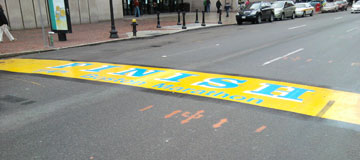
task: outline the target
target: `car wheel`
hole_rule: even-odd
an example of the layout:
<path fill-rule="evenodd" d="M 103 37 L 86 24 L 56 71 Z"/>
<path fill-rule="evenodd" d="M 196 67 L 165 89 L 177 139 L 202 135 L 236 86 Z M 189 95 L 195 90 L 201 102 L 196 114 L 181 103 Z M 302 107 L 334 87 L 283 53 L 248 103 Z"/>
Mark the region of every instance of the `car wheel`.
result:
<path fill-rule="evenodd" d="M 242 25 L 243 22 L 239 20 L 237 22 L 238 25 Z"/>
<path fill-rule="evenodd" d="M 293 13 L 291 19 L 295 19 L 295 13 Z"/>
<path fill-rule="evenodd" d="M 345 7 L 345 11 L 347 11 L 347 7 Z"/>
<path fill-rule="evenodd" d="M 311 16 L 313 16 L 313 10 L 310 15 Z"/>
<path fill-rule="evenodd" d="M 267 21 L 272 22 L 274 21 L 274 14 L 271 14 L 269 20 Z"/>
<path fill-rule="evenodd" d="M 262 22 L 262 17 L 263 16 L 259 15 L 258 14 L 256 22 L 257 24 L 261 24 Z"/>
<path fill-rule="evenodd" d="M 283 12 L 280 19 L 281 21 L 285 19 L 285 16 Z"/>

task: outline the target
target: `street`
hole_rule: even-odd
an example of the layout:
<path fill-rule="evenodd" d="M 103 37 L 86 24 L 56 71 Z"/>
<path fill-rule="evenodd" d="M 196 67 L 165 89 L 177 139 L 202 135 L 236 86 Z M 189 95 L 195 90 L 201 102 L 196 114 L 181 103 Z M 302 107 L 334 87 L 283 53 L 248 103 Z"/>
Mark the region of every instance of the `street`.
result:
<path fill-rule="evenodd" d="M 358 46 L 360 39 L 360 15 L 346 11 L 323 14 L 269 23 L 234 25 L 203 29 L 156 37 L 114 42 L 27 55 L 0 60 L 0 160 L 43 159 L 62 160 L 81 159 L 104 159 L 155 160 L 166 159 L 283 160 L 303 160 L 307 159 L 320 160 L 360 160 L 360 58 Z M 173 85 L 171 90 L 159 84 Z M 273 91 L 264 91 L 273 85 Z M 125 79 L 113 79 L 122 75 Z"/>

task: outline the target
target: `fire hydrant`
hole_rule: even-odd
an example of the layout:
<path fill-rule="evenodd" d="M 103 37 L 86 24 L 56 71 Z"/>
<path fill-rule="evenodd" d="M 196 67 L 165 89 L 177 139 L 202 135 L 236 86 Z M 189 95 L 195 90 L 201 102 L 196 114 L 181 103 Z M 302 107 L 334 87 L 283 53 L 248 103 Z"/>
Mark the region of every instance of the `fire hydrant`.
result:
<path fill-rule="evenodd" d="M 133 27 L 133 36 L 136 37 L 137 30 L 136 27 L 138 24 L 136 23 L 136 19 L 132 19 L 132 24 L 131 24 Z"/>

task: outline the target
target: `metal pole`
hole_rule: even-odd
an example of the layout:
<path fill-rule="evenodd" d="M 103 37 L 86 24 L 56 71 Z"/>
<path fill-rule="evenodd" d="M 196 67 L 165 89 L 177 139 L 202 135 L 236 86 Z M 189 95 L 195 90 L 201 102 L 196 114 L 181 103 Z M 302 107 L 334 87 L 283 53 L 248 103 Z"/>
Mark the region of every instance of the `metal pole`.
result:
<path fill-rule="evenodd" d="M 40 13 L 40 19 L 42 28 L 42 32 L 44 44 L 45 48 L 46 47 L 48 46 L 46 38 L 46 35 L 44 25 L 42 14 L 41 5 L 40 4 L 40 0 L 38 0 L 38 5 Z"/>
<path fill-rule="evenodd" d="M 110 4 L 111 21 L 111 25 L 110 38 L 119 38 L 118 34 L 116 33 L 118 33 L 115 27 L 114 17 L 113 8 L 113 1 L 111 0 L 109 0 Z"/>
<path fill-rule="evenodd" d="M 219 19 L 218 24 L 222 24 L 221 19 L 222 10 L 220 8 L 219 13 Z"/>
<path fill-rule="evenodd" d="M 180 18 L 180 10 L 178 10 L 178 21 L 177 25 L 181 25 Z"/>
<path fill-rule="evenodd" d="M 206 26 L 205 21 L 205 11 L 202 11 L 202 22 L 201 26 Z"/>
<path fill-rule="evenodd" d="M 195 23 L 199 23 L 198 18 L 198 9 L 196 9 L 196 18 Z"/>
<path fill-rule="evenodd" d="M 187 29 L 185 19 L 185 11 L 183 11 L 182 15 L 183 13 L 183 24 L 182 29 Z"/>
<path fill-rule="evenodd" d="M 157 28 L 161 28 L 160 21 L 160 13 L 161 12 L 157 11 Z"/>

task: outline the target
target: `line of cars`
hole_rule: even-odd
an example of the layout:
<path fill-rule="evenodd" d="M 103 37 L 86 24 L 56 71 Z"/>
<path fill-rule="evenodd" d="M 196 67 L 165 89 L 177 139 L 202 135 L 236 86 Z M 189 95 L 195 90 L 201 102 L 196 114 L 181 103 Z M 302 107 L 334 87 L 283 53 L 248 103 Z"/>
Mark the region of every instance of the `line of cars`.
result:
<path fill-rule="evenodd" d="M 244 22 L 261 23 L 265 20 L 272 22 L 275 20 L 283 20 L 287 18 L 295 19 L 297 17 L 313 16 L 315 12 L 314 5 L 321 5 L 317 3 L 296 3 L 296 5 L 293 1 L 287 0 L 279 0 L 281 1 L 276 1 L 272 3 L 265 1 L 253 2 L 243 8 L 238 12 L 236 16 L 237 24 L 241 25 Z M 340 1 L 325 3 L 321 10 L 323 12 L 336 11 L 343 10 L 347 10 L 348 4 L 346 0 L 340 0 Z M 352 9 L 352 12 L 360 12 L 360 2 L 358 8 Z"/>
<path fill-rule="evenodd" d="M 339 0 L 341 1 L 332 2 L 328 2 L 323 6 L 321 10 L 323 12 L 321 13 L 330 12 L 346 11 L 347 11 L 348 6 L 348 2 L 343 0 Z"/>
<path fill-rule="evenodd" d="M 296 4 L 292 1 L 276 1 L 272 3 L 264 1 L 261 1 L 257 2 L 253 2 L 246 6 L 238 12 L 236 16 L 237 24 L 241 25 L 244 22 L 249 21 L 253 23 L 262 23 L 262 21 L 266 20 L 270 22 L 274 21 L 275 20 L 283 20 L 287 18 L 295 19 L 295 17 L 303 17 L 307 15 L 313 16 L 314 12 L 315 12 L 314 7 L 313 7 L 308 3 L 296 3 Z"/>

